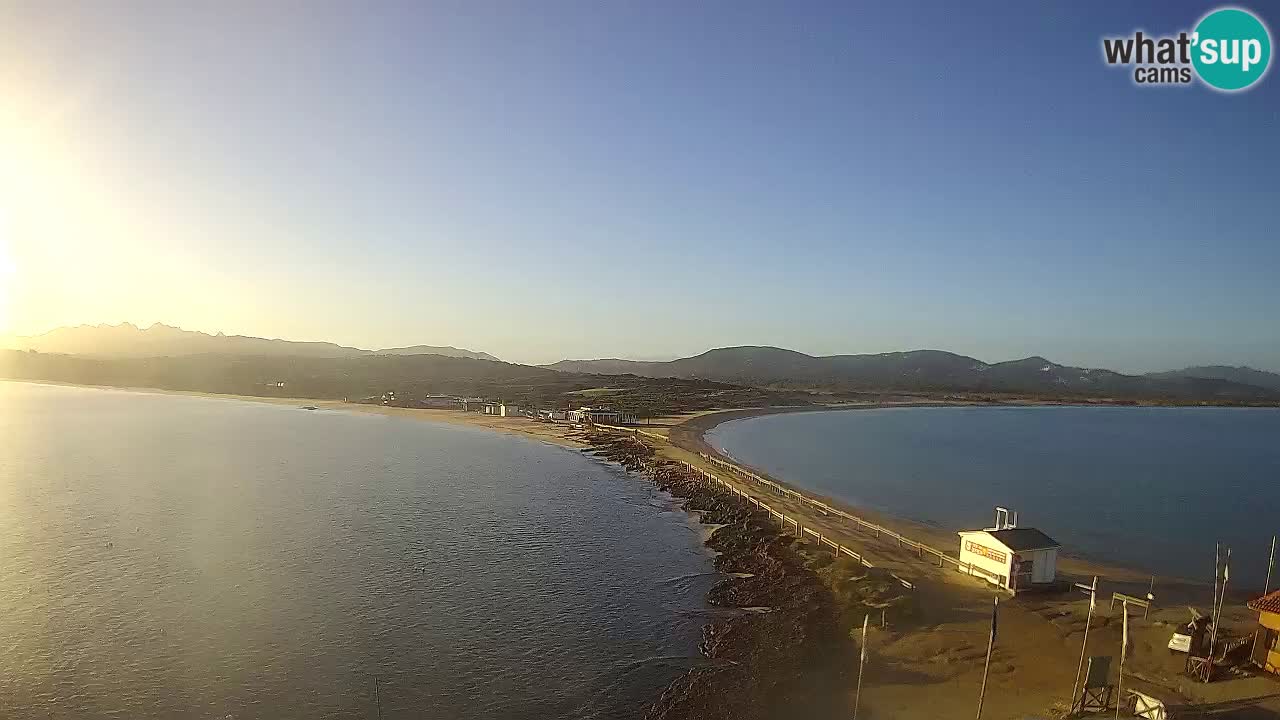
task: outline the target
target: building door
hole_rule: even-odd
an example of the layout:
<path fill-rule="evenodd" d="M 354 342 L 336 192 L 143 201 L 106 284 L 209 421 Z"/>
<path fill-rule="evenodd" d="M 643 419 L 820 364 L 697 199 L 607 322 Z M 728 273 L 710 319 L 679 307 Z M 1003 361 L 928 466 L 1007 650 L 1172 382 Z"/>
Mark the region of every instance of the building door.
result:
<path fill-rule="evenodd" d="M 1010 589 L 1015 590 L 1021 587 L 1026 588 L 1031 586 L 1034 568 L 1034 562 L 1030 559 L 1015 558 L 1013 566 L 1013 574 L 1011 578 L 1011 585 Z"/>

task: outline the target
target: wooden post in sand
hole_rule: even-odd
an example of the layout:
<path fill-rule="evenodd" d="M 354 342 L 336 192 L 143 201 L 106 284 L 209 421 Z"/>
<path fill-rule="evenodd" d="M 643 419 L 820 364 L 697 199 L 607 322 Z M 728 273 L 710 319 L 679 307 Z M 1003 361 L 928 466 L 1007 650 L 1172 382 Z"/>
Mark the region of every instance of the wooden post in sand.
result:
<path fill-rule="evenodd" d="M 999 597 L 997 594 L 994 600 L 990 634 L 979 699 L 976 718 L 981 720 L 982 715 L 990 663 L 997 634 L 997 617 L 998 611 Z"/>

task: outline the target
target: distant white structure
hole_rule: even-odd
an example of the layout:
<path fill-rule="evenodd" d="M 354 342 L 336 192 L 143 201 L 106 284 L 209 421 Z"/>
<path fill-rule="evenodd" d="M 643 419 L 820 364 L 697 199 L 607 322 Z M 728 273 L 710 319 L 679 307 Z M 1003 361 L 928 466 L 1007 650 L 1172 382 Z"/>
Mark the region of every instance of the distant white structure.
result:
<path fill-rule="evenodd" d="M 427 408 L 446 409 L 452 409 L 459 406 L 461 400 L 455 396 L 447 395 L 428 395 L 423 398 L 422 405 Z"/>
<path fill-rule="evenodd" d="M 996 521 L 992 528 L 960 532 L 960 570 L 985 579 L 992 584 L 1014 593 L 1051 584 L 1056 580 L 1056 561 L 1060 544 L 1039 530 L 1032 528 L 1018 528 L 1017 514 L 1004 508 L 996 508 Z"/>
<path fill-rule="evenodd" d="M 635 414 L 612 410 L 602 409 L 595 409 L 588 407 L 582 407 L 577 410 L 568 411 L 567 416 L 568 420 L 575 423 L 586 423 L 612 425 L 636 424 L 637 418 Z"/>
<path fill-rule="evenodd" d="M 515 417 L 522 416 L 521 408 L 517 405 L 507 404 L 502 404 L 500 407 L 500 416 L 505 417 Z"/>

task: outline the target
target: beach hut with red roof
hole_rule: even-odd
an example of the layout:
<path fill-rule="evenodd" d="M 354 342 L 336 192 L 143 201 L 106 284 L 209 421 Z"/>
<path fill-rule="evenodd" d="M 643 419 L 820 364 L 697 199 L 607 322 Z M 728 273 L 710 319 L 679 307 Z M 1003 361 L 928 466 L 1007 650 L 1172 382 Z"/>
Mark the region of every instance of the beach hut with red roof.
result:
<path fill-rule="evenodd" d="M 1249 609 L 1259 612 L 1259 627 L 1255 636 L 1252 657 L 1253 662 L 1265 671 L 1280 675 L 1280 589 L 1246 603 Z"/>

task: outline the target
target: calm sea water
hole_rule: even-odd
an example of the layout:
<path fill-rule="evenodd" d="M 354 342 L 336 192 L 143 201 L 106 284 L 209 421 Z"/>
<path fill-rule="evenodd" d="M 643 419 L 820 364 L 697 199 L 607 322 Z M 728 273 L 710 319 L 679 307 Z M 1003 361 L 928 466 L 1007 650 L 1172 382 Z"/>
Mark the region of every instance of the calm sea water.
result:
<path fill-rule="evenodd" d="M 862 506 L 951 529 L 989 527 L 996 504 L 1019 510 L 1021 525 L 1038 527 L 1065 545 L 1066 551 L 1161 574 L 1212 581 L 1215 540 L 1233 546 L 1232 582 L 1262 585 L 1272 533 L 1280 532 L 1280 409 L 1039 407 L 1035 408 L 900 408 L 772 415 L 727 423 L 711 431 L 708 441 L 729 455 L 809 489 Z"/>
<path fill-rule="evenodd" d="M 379 676 L 385 718 L 628 718 L 695 660 L 706 591 L 715 579 L 697 527 L 653 486 L 572 451 L 514 437 L 411 420 L 207 399 L 0 382 L 0 718 L 374 718 L 373 676 Z"/>

